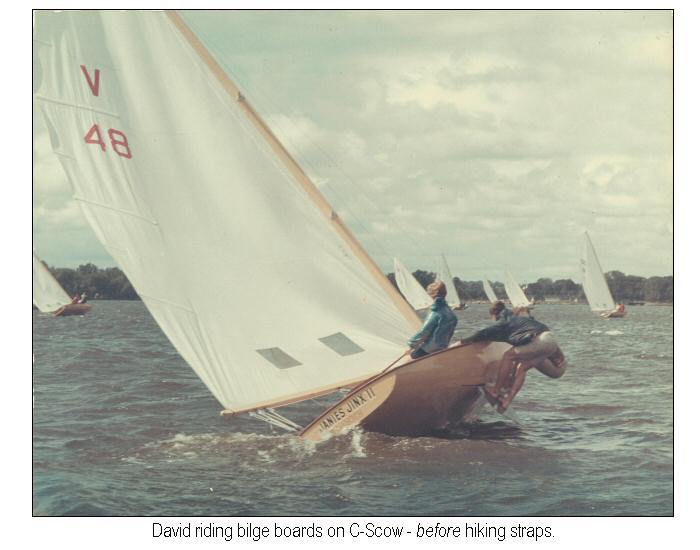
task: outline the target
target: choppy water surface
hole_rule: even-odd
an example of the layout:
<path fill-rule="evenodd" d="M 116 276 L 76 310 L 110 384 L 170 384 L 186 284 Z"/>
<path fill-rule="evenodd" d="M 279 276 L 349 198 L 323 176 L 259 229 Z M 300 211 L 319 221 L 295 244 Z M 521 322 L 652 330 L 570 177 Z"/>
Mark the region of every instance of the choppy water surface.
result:
<path fill-rule="evenodd" d="M 221 408 L 170 344 L 140 302 L 95 302 L 89 316 L 57 319 L 34 312 L 34 430 L 33 437 L 34 513 L 41 515 L 655 515 L 672 515 L 672 307 L 650 306 L 630 307 L 626 319 L 599 320 L 586 306 L 539 305 L 536 318 L 551 326 L 572 366 L 561 380 L 550 380 L 532 371 L 512 407 L 521 425 L 488 411 L 479 423 L 449 437 L 402 438 L 356 432 L 314 446 L 249 418 L 224 419 L 218 415 Z M 487 325 L 486 306 L 475 304 L 460 314 L 459 335 Z M 302 424 L 310 420 L 332 401 L 326 398 L 284 409 L 286 415 Z"/>

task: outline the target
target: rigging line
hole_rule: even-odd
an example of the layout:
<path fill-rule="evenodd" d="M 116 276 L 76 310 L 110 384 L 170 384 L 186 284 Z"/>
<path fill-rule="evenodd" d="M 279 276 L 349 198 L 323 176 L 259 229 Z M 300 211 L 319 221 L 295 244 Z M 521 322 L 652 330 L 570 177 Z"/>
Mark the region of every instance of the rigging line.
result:
<path fill-rule="evenodd" d="M 230 75 L 235 75 L 238 87 L 246 94 L 244 90 L 253 90 L 255 94 L 255 107 L 269 115 L 275 111 L 279 113 L 286 112 L 268 93 L 254 84 L 254 80 L 241 68 L 234 69 L 227 63 L 224 51 L 215 43 L 207 42 L 207 46 L 216 54 L 217 61 L 223 66 Z M 388 258 L 392 256 L 357 214 L 353 210 L 343 196 L 332 184 L 332 178 L 323 184 L 324 189 L 328 189 L 348 213 L 350 218 L 357 224 L 364 233 L 365 238 L 371 240 L 375 246 Z M 305 139 L 319 152 L 327 159 L 330 163 L 352 187 L 360 187 L 367 202 L 380 214 L 385 214 L 377 207 L 377 202 L 371 200 L 363 185 L 352 178 L 346 173 L 333 157 L 324 150 L 322 146 L 301 129 L 296 127 L 300 134 Z M 276 127 L 275 132 L 285 137 L 285 145 L 293 150 L 295 158 L 304 160 L 304 166 L 312 171 L 316 176 L 320 175 L 310 160 L 289 137 L 282 128 Z M 206 36 L 199 25 L 188 20 L 188 24 L 195 30 L 200 37 Z M 241 86 L 241 81 L 248 83 Z"/>

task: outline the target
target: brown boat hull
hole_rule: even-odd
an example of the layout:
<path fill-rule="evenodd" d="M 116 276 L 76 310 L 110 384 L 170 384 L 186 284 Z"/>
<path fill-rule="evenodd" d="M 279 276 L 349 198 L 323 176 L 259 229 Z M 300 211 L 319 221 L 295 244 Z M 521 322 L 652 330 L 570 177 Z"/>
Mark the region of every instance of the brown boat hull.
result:
<path fill-rule="evenodd" d="M 54 316 L 86 315 L 91 309 L 91 304 L 68 304 L 63 306 L 54 312 Z"/>
<path fill-rule="evenodd" d="M 404 363 L 361 384 L 307 426 L 299 435 L 311 441 L 319 441 L 338 434 L 354 426 L 359 426 L 368 431 L 376 431 L 390 435 L 415 436 L 425 435 L 435 430 L 442 429 L 460 421 L 474 406 L 480 395 L 479 387 L 495 380 L 503 355 L 511 346 L 505 343 L 493 342 L 467 345 L 457 344 L 445 350 L 414 360 L 406 359 Z"/>

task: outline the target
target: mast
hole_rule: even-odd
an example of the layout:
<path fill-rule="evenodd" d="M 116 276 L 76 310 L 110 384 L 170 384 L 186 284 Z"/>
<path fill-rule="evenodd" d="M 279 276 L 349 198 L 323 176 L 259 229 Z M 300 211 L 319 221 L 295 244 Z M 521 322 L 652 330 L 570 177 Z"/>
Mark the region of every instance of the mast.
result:
<path fill-rule="evenodd" d="M 245 97 L 233 81 L 213 57 L 206 47 L 175 10 L 166 10 L 165 14 L 209 69 L 225 90 L 256 128 L 299 185 L 319 209 L 333 228 L 346 242 L 358 258 L 376 280 L 408 322 L 417 328 L 421 325 L 420 319 L 412 308 L 403 298 L 345 224 L 322 194 Z"/>

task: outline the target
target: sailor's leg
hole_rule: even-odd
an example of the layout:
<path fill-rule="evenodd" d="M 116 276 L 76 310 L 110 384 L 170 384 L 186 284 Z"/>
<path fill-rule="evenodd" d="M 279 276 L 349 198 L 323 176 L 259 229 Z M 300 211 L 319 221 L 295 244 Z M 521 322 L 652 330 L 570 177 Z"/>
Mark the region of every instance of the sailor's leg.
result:
<path fill-rule="evenodd" d="M 514 376 L 516 367 L 519 361 L 513 348 L 504 354 L 500 363 L 495 381 L 491 383 L 486 384 L 484 388 L 487 398 L 493 404 L 497 404 L 502 393 L 507 390 Z"/>
<path fill-rule="evenodd" d="M 503 413 L 508 407 L 521 388 L 524 382 L 527 371 L 531 367 L 521 362 L 516 365 L 512 383 L 505 393 L 501 395 L 497 408 L 498 412 Z"/>

